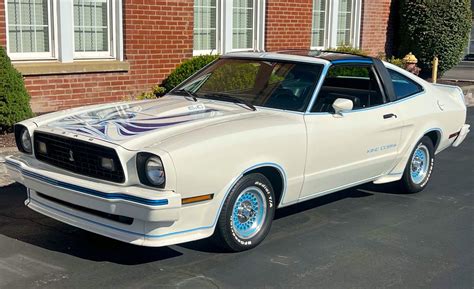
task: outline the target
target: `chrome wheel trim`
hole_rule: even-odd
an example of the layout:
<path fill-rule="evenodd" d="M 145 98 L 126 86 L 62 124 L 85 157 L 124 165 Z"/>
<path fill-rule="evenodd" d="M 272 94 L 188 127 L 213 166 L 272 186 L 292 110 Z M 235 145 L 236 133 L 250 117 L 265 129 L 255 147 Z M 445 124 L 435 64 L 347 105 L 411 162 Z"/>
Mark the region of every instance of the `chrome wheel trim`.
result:
<path fill-rule="evenodd" d="M 430 154 L 428 148 L 424 144 L 420 144 L 415 151 L 411 159 L 410 172 L 411 179 L 413 183 L 418 184 L 422 183 L 425 179 L 428 173 L 430 166 Z"/>
<path fill-rule="evenodd" d="M 263 226 L 267 212 L 267 206 L 264 192 L 259 188 L 254 185 L 243 190 L 238 196 L 233 207 L 231 221 L 234 232 L 238 238 L 247 240 L 255 236 L 260 231 Z"/>

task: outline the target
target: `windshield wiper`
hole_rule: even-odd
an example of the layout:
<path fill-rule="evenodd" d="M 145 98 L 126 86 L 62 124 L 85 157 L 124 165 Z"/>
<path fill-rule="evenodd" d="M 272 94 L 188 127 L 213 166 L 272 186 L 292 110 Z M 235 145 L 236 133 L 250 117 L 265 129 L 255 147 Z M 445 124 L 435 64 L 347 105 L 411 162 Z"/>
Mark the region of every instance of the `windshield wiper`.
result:
<path fill-rule="evenodd" d="M 218 100 L 223 100 L 232 102 L 237 103 L 243 104 L 248 107 L 253 111 L 256 111 L 256 107 L 252 104 L 249 102 L 244 100 L 237 97 L 232 96 L 228 94 L 222 93 L 209 93 L 211 94 L 206 94 L 203 96 L 200 97 L 206 98 L 210 98 Z"/>
<path fill-rule="evenodd" d="M 191 98 L 196 102 L 197 102 L 197 94 L 188 90 L 184 89 L 179 89 L 172 92 L 174 93 L 183 94 L 183 92 L 187 96 Z"/>

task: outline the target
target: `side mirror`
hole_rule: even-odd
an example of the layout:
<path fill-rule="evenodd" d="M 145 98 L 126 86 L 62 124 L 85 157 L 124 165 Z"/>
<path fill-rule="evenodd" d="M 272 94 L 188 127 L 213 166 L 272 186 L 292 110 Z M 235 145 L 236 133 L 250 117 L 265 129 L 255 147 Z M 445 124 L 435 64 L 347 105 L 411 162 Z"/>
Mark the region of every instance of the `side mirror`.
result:
<path fill-rule="evenodd" d="M 337 98 L 332 105 L 336 115 L 337 114 L 342 116 L 342 114 L 343 112 L 350 111 L 353 109 L 353 101 L 348 99 L 342 98 Z"/>

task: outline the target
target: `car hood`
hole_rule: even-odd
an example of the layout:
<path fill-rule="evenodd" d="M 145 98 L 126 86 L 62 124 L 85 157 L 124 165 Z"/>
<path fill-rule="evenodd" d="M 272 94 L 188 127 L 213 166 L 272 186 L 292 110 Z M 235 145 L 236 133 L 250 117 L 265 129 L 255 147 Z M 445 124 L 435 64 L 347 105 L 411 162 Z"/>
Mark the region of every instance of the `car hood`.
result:
<path fill-rule="evenodd" d="M 181 96 L 166 96 L 157 100 L 146 101 L 124 102 L 74 110 L 59 113 L 53 113 L 50 117 L 46 115 L 33 120 L 42 129 L 60 134 L 65 131 L 86 137 L 91 141 L 97 139 L 119 145 L 127 149 L 134 150 L 141 149 L 150 145 L 158 143 L 170 137 L 203 127 L 242 118 L 255 117 L 261 113 L 251 111 L 242 106 L 236 104 L 203 99 L 196 102 L 187 99 Z"/>

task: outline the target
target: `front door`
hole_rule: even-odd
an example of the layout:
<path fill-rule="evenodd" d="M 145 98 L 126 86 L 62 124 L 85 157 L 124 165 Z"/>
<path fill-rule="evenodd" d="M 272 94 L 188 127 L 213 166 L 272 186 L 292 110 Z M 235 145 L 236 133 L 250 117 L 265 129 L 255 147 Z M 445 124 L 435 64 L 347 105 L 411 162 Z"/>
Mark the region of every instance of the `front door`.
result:
<path fill-rule="evenodd" d="M 305 119 L 307 130 L 307 160 L 305 168 L 305 181 L 300 198 L 305 199 L 317 196 L 349 186 L 371 180 L 382 174 L 386 173 L 394 164 L 397 154 L 403 123 L 399 115 L 396 104 L 386 103 L 385 97 L 380 89 L 375 71 L 371 65 L 359 65 L 355 67 L 346 66 L 333 66 L 329 71 L 311 112 L 305 115 Z M 336 98 L 350 99 L 354 104 L 353 110 L 337 115 L 332 109 L 332 104 Z"/>

